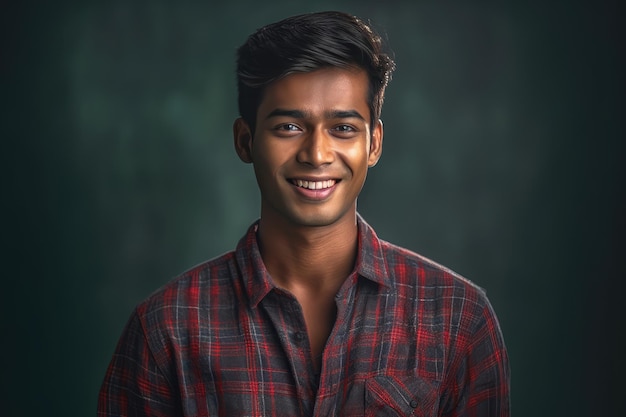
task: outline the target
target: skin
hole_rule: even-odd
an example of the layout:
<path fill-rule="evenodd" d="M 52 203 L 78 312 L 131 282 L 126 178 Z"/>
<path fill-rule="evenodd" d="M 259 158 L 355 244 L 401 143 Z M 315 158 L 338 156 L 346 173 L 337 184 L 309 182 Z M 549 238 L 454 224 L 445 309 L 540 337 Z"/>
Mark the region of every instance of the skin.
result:
<path fill-rule="evenodd" d="M 261 216 L 258 232 L 259 244 L 263 260 L 276 285 L 290 291 L 301 305 L 309 336 L 313 366 L 319 369 L 323 348 L 335 322 L 336 310 L 334 296 L 353 269 L 357 251 L 356 201 L 366 178 L 368 169 L 376 164 L 382 152 L 383 127 L 380 121 L 371 127 L 367 95 L 369 86 L 367 74 L 359 69 L 327 68 L 308 73 L 293 74 L 276 81 L 267 87 L 257 112 L 256 129 L 253 135 L 244 119 L 236 119 L 233 130 L 236 151 L 244 162 L 253 164 L 261 195 Z M 298 180 L 318 183 L 321 189 L 311 190 L 297 184 Z"/>

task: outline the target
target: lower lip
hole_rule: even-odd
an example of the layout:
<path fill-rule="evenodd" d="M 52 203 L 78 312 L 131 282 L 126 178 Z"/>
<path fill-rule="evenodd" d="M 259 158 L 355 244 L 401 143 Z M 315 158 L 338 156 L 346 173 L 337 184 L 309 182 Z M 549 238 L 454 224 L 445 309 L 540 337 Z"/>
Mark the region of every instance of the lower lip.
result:
<path fill-rule="evenodd" d="M 334 185 L 328 188 L 312 190 L 307 188 L 299 187 L 293 184 L 291 184 L 295 189 L 298 194 L 310 200 L 316 200 L 320 201 L 325 199 L 329 197 L 334 191 L 336 189 L 337 183 L 334 184 Z"/>

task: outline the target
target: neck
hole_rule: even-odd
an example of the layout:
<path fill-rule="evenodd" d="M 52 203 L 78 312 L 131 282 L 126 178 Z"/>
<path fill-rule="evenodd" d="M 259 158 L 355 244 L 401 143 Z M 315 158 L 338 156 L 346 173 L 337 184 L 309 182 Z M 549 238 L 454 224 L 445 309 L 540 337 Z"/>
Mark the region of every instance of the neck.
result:
<path fill-rule="evenodd" d="M 268 271 L 278 286 L 293 291 L 301 289 L 319 293 L 336 293 L 344 281 L 353 270 L 357 253 L 357 228 L 355 211 L 354 216 L 347 216 L 333 225 L 316 227 L 297 225 L 271 215 L 261 216 L 258 232 L 259 246 L 263 260 Z"/>

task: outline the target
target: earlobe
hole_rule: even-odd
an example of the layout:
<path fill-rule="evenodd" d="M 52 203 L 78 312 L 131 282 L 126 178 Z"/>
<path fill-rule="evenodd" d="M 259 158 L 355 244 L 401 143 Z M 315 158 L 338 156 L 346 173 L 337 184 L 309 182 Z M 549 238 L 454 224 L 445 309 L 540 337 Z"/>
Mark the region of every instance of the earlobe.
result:
<path fill-rule="evenodd" d="M 237 118 L 233 125 L 233 133 L 235 149 L 240 159 L 246 163 L 252 163 L 252 134 L 248 124 L 243 118 Z"/>
<path fill-rule="evenodd" d="M 375 126 L 373 128 L 371 136 L 370 150 L 368 160 L 368 166 L 372 167 L 376 165 L 382 153 L 383 131 L 383 125 L 382 120 L 379 119 Z"/>

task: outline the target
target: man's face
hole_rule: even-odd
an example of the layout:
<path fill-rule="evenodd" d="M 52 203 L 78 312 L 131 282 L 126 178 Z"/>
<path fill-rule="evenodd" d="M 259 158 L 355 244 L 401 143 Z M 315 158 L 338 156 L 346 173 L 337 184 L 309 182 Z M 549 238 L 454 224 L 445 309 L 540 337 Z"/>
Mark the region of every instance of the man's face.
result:
<path fill-rule="evenodd" d="M 369 84 L 366 73 L 359 70 L 330 68 L 307 73 L 290 75 L 271 84 L 266 90 L 257 112 L 256 129 L 253 138 L 246 137 L 241 128 L 235 130 L 237 149 L 242 159 L 253 164 L 262 199 L 261 217 L 278 219 L 300 226 L 327 226 L 343 220 L 354 221 L 357 197 L 364 183 L 368 168 L 377 162 L 381 152 L 382 136 L 382 124 L 378 123 L 373 127 L 369 124 L 370 116 L 367 98 Z"/>

